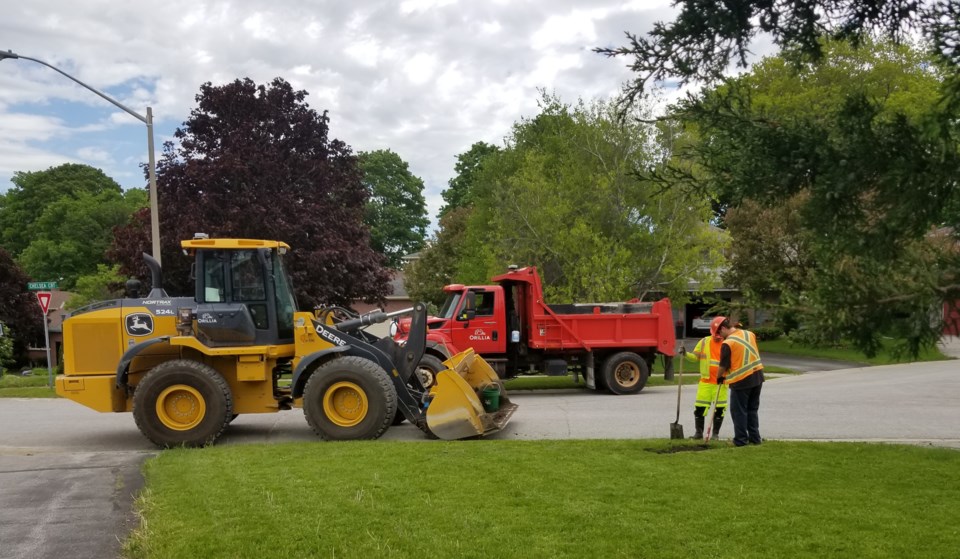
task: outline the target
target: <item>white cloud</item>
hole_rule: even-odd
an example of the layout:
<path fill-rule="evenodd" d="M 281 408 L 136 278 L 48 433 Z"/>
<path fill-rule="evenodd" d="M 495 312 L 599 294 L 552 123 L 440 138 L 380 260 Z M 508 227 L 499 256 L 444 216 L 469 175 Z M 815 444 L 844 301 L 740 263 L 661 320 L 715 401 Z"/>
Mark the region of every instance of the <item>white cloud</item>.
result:
<path fill-rule="evenodd" d="M 273 26 L 266 22 L 266 18 L 264 14 L 259 12 L 251 15 L 243 21 L 243 28 L 247 30 L 253 38 L 260 40 L 273 41 L 279 39 L 277 36 L 277 31 Z"/>
<path fill-rule="evenodd" d="M 594 26 L 593 19 L 602 15 L 601 10 L 593 13 L 578 10 L 562 16 L 552 16 L 531 36 L 531 45 L 534 49 L 539 50 L 555 45 L 572 44 L 593 44 L 596 40 L 596 33 Z"/>
<path fill-rule="evenodd" d="M 404 0 L 401 4 L 400 10 L 402 14 L 407 14 L 426 11 L 431 9 L 445 7 L 456 3 L 456 0 Z"/>
<path fill-rule="evenodd" d="M 415 84 L 424 84 L 433 76 L 436 59 L 433 55 L 422 53 L 418 53 L 409 59 L 404 65 L 404 70 L 409 80 Z"/>
<path fill-rule="evenodd" d="M 566 101 L 613 94 L 630 75 L 624 60 L 610 60 L 590 52 L 589 47 L 624 43 L 623 30 L 641 32 L 670 14 L 669 0 L 639 1 L 631 4 L 612 0 L 544 0 L 488 2 L 441 0 L 366 0 L 318 3 L 287 0 L 209 3 L 192 0 L 145 0 L 141 2 L 33 0 L 6 9 L 0 27 L 1 47 L 45 60 L 121 101 L 142 115 L 148 105 L 154 110 L 157 151 L 193 109 L 201 83 L 221 84 L 246 77 L 262 84 L 280 76 L 308 92 L 307 102 L 317 111 L 330 110 L 331 135 L 360 151 L 389 147 L 401 155 L 424 181 L 432 218 L 442 203 L 439 194 L 452 176 L 456 156 L 478 140 L 499 144 L 517 118 L 535 115 L 538 87 L 557 92 Z M 126 186 L 143 186 L 137 162 L 146 160 L 143 124 L 51 70 L 29 61 L 2 61 L 0 69 L 0 191 L 12 171 L 42 169 L 62 162 L 111 157 L 104 170 Z"/>
<path fill-rule="evenodd" d="M 92 164 L 109 164 L 113 163 L 113 159 L 111 153 L 101 148 L 88 146 L 78 149 L 76 154 L 78 158 Z"/>
<path fill-rule="evenodd" d="M 359 37 L 346 46 L 344 51 L 354 62 L 371 68 L 376 66 L 381 52 L 381 46 L 374 38 L 367 36 Z"/>
<path fill-rule="evenodd" d="M 76 162 L 76 159 L 70 156 L 47 150 L 36 149 L 26 145 L 17 143 L 9 143 L 0 139 L 0 177 L 4 178 L 7 184 L 15 172 L 42 170 L 65 163 Z"/>

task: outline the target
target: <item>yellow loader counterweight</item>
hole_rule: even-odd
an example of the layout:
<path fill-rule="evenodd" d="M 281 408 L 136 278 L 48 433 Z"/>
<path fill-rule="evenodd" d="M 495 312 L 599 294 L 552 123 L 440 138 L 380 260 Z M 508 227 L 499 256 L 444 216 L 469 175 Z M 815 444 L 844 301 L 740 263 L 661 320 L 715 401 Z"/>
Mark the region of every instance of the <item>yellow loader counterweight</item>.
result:
<path fill-rule="evenodd" d="M 324 440 L 376 439 L 392 425 L 407 420 L 434 437 L 453 439 L 486 435 L 503 427 L 515 409 L 489 365 L 469 350 L 448 360 L 449 369 L 438 375 L 444 379 L 427 391 L 417 372 L 426 340 L 426 309 L 422 303 L 399 313 L 376 312 L 353 318 L 326 308 L 313 313 L 297 312 L 291 284 L 282 260 L 289 247 L 282 242 L 244 239 L 211 239 L 199 236 L 181 244 L 187 253 L 194 255 L 195 290 L 192 297 L 170 297 L 163 289 L 159 263 L 144 254 L 153 276 L 153 290 L 145 297 L 129 292 L 125 298 L 97 303 L 73 312 L 64 322 L 64 374 L 57 378 L 57 394 L 103 412 L 131 412 L 140 431 L 158 446 L 200 446 L 213 443 L 238 414 L 276 412 L 302 406 L 309 426 Z M 412 314 L 410 338 L 403 344 L 370 335 L 362 327 L 400 314 Z M 482 406 L 484 394 L 497 394 L 500 406 Z"/>

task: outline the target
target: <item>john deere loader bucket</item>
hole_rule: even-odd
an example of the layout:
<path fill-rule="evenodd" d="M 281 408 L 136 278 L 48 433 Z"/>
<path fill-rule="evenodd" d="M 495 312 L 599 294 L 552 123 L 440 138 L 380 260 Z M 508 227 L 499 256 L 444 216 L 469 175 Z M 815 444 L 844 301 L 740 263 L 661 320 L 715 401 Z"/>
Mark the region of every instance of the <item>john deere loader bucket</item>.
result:
<path fill-rule="evenodd" d="M 426 421 L 430 431 L 440 439 L 451 440 L 484 435 L 496 432 L 505 426 L 518 406 L 510 402 L 502 383 L 491 367 L 470 348 L 452 357 L 443 363 L 449 368 L 438 373 L 435 385 L 430 390 L 431 399 L 426 412 Z"/>

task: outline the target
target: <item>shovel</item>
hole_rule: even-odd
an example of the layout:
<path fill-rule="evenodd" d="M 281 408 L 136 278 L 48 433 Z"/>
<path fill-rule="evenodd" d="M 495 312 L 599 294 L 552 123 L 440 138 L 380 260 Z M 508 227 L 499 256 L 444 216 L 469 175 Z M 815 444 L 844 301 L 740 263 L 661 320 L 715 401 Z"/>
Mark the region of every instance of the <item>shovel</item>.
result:
<path fill-rule="evenodd" d="M 679 421 L 681 396 L 682 380 L 683 364 L 686 358 L 678 352 L 677 354 L 680 359 L 680 362 L 678 370 L 678 386 L 677 409 L 677 414 L 676 421 L 670 424 L 670 439 L 684 439 L 683 428 Z"/>

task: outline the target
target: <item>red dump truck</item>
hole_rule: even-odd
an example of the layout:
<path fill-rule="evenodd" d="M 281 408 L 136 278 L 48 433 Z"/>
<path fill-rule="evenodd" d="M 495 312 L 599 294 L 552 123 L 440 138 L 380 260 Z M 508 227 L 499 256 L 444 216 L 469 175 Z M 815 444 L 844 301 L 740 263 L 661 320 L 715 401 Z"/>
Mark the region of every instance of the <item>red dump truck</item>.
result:
<path fill-rule="evenodd" d="M 607 389 L 614 394 L 633 394 L 643 389 L 657 355 L 673 357 L 675 349 L 675 335 L 670 300 L 664 299 L 649 303 L 612 303 L 546 304 L 536 267 L 517 268 L 512 265 L 507 273 L 492 278 L 493 285 L 471 286 L 456 284 L 445 286 L 447 298 L 438 316 L 428 318 L 427 348 L 419 371 L 428 385 L 433 372 L 445 369 L 440 362 L 470 346 L 493 367 L 501 378 L 506 379 L 523 374 L 582 375 L 588 388 Z M 392 326 L 396 340 L 405 340 L 409 321 L 405 320 Z"/>

